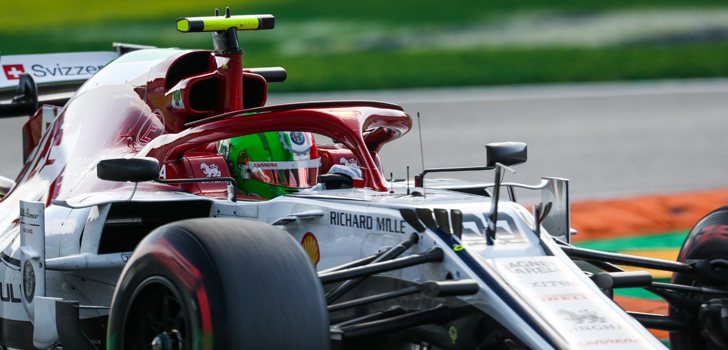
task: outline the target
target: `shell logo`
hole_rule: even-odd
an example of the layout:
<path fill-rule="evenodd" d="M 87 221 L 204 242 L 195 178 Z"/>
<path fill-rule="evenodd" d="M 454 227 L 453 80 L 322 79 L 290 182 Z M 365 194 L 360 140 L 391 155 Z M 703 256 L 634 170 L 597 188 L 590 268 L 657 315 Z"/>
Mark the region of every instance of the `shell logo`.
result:
<path fill-rule="evenodd" d="M 307 254 L 313 263 L 314 267 L 317 267 L 317 265 L 320 260 L 320 254 L 319 245 L 317 240 L 313 233 L 308 232 L 301 238 L 301 244 L 304 250 Z"/>

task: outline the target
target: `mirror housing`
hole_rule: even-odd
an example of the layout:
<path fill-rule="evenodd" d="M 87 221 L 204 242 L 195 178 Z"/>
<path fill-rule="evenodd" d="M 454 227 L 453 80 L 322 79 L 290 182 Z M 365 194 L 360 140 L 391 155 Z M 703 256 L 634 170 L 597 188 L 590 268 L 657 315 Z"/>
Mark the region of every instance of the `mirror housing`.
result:
<path fill-rule="evenodd" d="M 23 73 L 18 80 L 18 86 L 16 90 L 16 94 L 10 103 L 4 103 L 0 104 L 0 118 L 26 115 L 31 116 L 35 113 L 39 106 L 38 93 L 38 88 L 32 76 L 28 73 Z"/>
<path fill-rule="evenodd" d="M 134 182 L 142 182 L 155 180 L 159 179 L 160 166 L 158 160 L 154 158 L 118 158 L 114 159 L 109 159 L 101 160 L 97 165 L 97 174 L 98 178 L 103 180 L 123 182 L 127 181 Z"/>
<path fill-rule="evenodd" d="M 485 146 L 486 150 L 486 161 L 488 167 L 494 167 L 497 162 L 506 166 L 511 166 L 521 164 L 527 162 L 527 144 L 520 142 L 498 142 L 496 143 L 490 143 Z"/>

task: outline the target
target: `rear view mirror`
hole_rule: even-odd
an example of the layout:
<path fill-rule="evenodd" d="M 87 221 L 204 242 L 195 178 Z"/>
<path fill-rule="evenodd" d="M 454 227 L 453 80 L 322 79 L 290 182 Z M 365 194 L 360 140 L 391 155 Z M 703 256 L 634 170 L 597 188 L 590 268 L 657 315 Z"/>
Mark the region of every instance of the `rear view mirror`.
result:
<path fill-rule="evenodd" d="M 97 165 L 97 177 L 104 180 L 122 182 L 126 181 L 135 182 L 140 182 L 156 180 L 159 178 L 160 165 L 157 159 L 153 158 L 119 158 L 115 159 L 108 159 L 100 161 Z"/>
<path fill-rule="evenodd" d="M 527 144 L 520 142 L 499 142 L 495 143 L 490 143 L 486 145 L 487 167 L 494 167 L 498 163 L 509 166 L 525 163 L 527 159 Z"/>
<path fill-rule="evenodd" d="M 32 76 L 28 73 L 23 73 L 18 80 L 18 86 L 16 90 L 16 94 L 10 103 L 4 103 L 0 104 L 0 118 L 25 115 L 32 116 L 39 107 L 38 96 L 38 88 Z"/>

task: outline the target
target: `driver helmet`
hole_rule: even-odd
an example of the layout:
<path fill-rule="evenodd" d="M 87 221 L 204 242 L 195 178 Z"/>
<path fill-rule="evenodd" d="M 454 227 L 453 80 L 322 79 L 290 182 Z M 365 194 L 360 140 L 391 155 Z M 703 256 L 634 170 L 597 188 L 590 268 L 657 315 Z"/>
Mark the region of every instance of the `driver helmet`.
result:
<path fill-rule="evenodd" d="M 312 134 L 305 132 L 289 132 L 268 132 L 236 137 L 218 142 L 218 152 L 226 158 L 233 176 L 237 183 L 237 192 L 241 195 L 269 199 L 315 186 L 317 182 L 320 160 Z"/>

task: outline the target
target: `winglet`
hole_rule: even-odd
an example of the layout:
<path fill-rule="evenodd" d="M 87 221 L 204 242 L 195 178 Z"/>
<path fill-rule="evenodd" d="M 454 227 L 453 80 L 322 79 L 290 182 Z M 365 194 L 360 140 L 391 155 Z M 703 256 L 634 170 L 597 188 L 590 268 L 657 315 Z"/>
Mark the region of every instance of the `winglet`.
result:
<path fill-rule="evenodd" d="M 20 298 L 31 320 L 34 320 L 34 298 L 45 296 L 45 230 L 44 211 L 45 207 L 42 202 L 38 202 L 20 201 L 20 232 L 21 258 L 22 292 Z"/>

